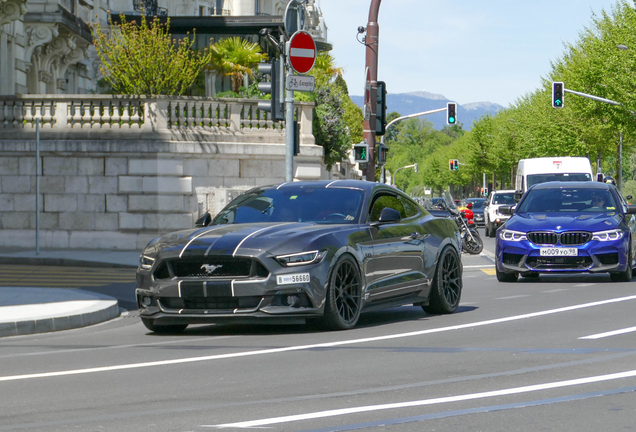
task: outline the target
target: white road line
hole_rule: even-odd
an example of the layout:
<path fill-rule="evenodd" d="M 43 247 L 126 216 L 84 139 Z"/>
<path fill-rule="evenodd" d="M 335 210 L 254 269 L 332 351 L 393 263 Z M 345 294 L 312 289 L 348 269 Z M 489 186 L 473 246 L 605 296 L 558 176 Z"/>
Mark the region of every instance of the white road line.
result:
<path fill-rule="evenodd" d="M 564 291 L 568 291 L 569 289 L 562 288 L 560 289 L 555 289 L 551 290 L 541 291 L 543 293 L 554 293 Z"/>
<path fill-rule="evenodd" d="M 492 265 L 475 265 L 471 266 L 463 266 L 463 268 L 493 268 L 496 266 Z"/>
<path fill-rule="evenodd" d="M 634 332 L 636 331 L 636 327 L 629 327 L 631 328 L 627 328 L 598 334 L 582 337 L 578 338 L 581 339 L 598 339 L 627 333 Z"/>
<path fill-rule="evenodd" d="M 636 300 L 636 295 L 632 296 L 611 299 L 525 314 L 440 328 L 431 329 L 381 336 L 324 343 L 308 345 L 293 346 L 261 350 L 240 352 L 216 355 L 157 361 L 91 368 L 7 376 L 0 376 L 0 382 L 84 374 L 121 370 L 137 369 L 142 368 L 227 359 L 315 349 L 358 344 L 410 337 L 456 330 L 465 329 L 508 322 L 566 312 L 592 307 L 632 300 Z"/>
<path fill-rule="evenodd" d="M 529 297 L 529 295 L 513 295 L 515 296 L 510 296 L 495 298 L 495 300 L 502 300 L 513 299 L 518 298 Z"/>
<path fill-rule="evenodd" d="M 242 428 L 261 427 L 269 425 L 337 416 L 358 413 L 438 404 L 517 394 L 565 387 L 599 382 L 632 377 L 636 376 L 636 370 L 624 372 L 546 383 L 499 390 L 453 396 L 396 403 L 329 410 L 310 413 L 278 417 L 266 419 L 216 425 L 202 425 L 202 427 L 229 428 Z"/>
<path fill-rule="evenodd" d="M 596 283 L 583 283 L 574 285 L 572 286 L 576 287 L 585 287 L 597 285 Z"/>

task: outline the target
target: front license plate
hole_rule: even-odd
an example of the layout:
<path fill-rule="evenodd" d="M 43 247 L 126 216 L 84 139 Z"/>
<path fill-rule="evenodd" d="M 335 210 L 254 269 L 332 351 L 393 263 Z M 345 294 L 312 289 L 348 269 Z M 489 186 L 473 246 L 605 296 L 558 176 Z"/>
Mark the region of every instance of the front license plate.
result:
<path fill-rule="evenodd" d="M 310 273 L 301 273 L 299 274 L 295 274 L 281 275 L 277 276 L 277 285 L 293 284 L 298 283 L 306 283 L 310 282 Z"/>
<path fill-rule="evenodd" d="M 540 256 L 578 256 L 578 248 L 540 248 Z"/>

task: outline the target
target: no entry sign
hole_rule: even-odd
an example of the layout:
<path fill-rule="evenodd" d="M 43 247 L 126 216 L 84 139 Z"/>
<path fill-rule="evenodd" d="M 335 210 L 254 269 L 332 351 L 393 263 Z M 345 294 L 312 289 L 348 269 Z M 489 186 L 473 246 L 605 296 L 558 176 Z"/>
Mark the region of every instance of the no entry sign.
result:
<path fill-rule="evenodd" d="M 317 52 L 315 43 L 312 36 L 308 33 L 304 31 L 298 31 L 293 34 L 289 42 L 289 60 L 291 65 L 295 72 L 302 74 L 309 72 L 313 67 L 315 63 Z"/>

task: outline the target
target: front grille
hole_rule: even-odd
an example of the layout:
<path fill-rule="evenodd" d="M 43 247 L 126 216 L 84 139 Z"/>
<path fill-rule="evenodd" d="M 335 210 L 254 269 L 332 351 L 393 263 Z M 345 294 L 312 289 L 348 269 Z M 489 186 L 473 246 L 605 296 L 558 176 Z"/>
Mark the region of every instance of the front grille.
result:
<path fill-rule="evenodd" d="M 230 311 L 236 309 L 254 309 L 260 304 L 262 297 L 258 296 L 232 297 L 199 297 L 179 298 L 173 297 L 160 299 L 161 304 L 167 309 L 203 310 Z"/>
<path fill-rule="evenodd" d="M 590 240 L 593 235 L 589 232 L 566 232 L 561 234 L 560 241 L 562 245 L 580 245 L 584 244 Z"/>
<path fill-rule="evenodd" d="M 155 279 L 182 278 L 237 278 L 260 277 L 266 277 L 269 273 L 265 267 L 257 260 L 251 258 L 247 258 L 226 256 L 201 256 L 195 257 L 169 259 L 160 263 L 153 275 Z"/>
<path fill-rule="evenodd" d="M 584 244 L 590 240 L 593 235 L 589 232 L 583 232 L 573 231 L 571 232 L 558 233 L 552 232 L 532 232 L 528 233 L 528 239 L 533 243 L 539 245 L 556 245 L 559 243 L 562 245 L 580 245 Z"/>
<path fill-rule="evenodd" d="M 535 256 L 527 258 L 526 263 L 528 266 L 534 269 L 565 269 L 582 270 L 586 269 L 592 265 L 592 259 L 588 256 L 566 257 L 546 257 Z"/>
<path fill-rule="evenodd" d="M 553 245 L 557 244 L 558 240 L 558 235 L 553 232 L 528 232 L 528 238 L 532 243 L 540 245 Z"/>

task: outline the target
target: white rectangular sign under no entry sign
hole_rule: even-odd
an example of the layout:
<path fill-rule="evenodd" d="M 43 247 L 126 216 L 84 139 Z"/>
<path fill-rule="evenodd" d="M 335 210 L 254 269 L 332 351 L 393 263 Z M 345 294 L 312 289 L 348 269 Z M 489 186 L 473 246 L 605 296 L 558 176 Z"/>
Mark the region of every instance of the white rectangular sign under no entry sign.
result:
<path fill-rule="evenodd" d="M 308 92 L 314 91 L 315 87 L 315 77 L 311 76 L 293 75 L 288 75 L 286 81 L 286 89 L 291 91 L 295 91 Z"/>

